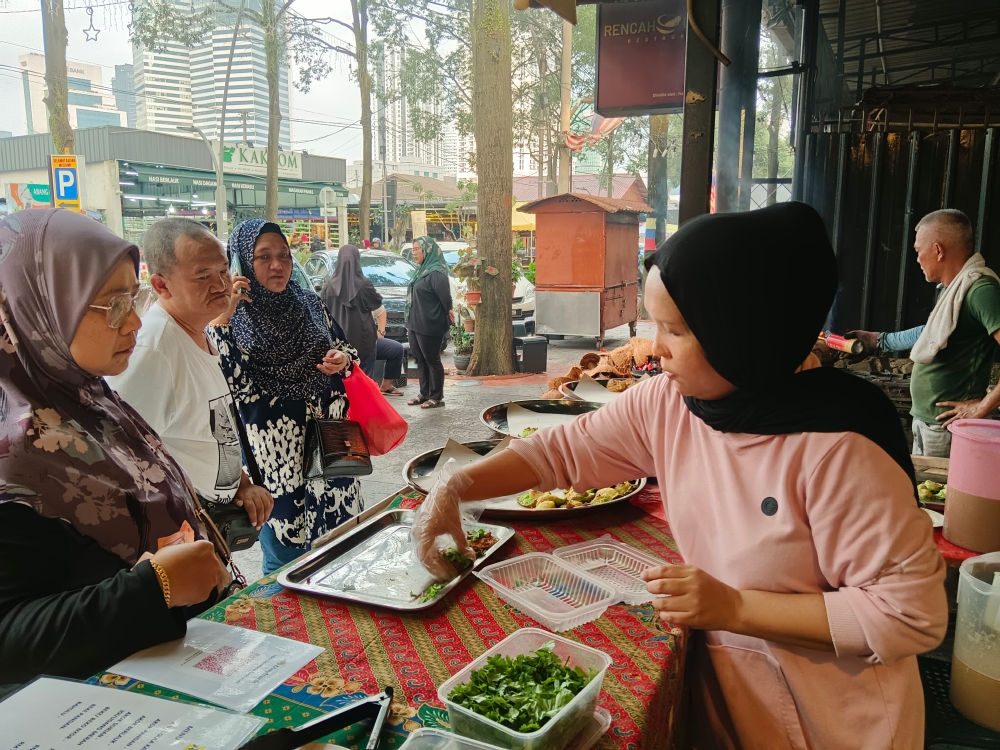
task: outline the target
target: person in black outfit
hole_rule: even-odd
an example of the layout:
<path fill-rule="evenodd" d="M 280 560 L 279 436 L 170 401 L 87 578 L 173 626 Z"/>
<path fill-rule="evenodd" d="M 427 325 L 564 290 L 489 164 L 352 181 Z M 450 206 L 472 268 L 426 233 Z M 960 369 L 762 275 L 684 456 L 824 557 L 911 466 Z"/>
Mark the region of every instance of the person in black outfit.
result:
<path fill-rule="evenodd" d="M 362 272 L 360 254 L 356 246 L 348 244 L 340 247 L 335 272 L 326 282 L 321 293 L 322 300 L 333 317 L 345 332 L 348 342 L 357 350 L 363 371 L 370 377 L 374 377 L 375 363 L 380 359 L 386 362 L 381 388 L 386 395 L 403 396 L 402 392 L 394 388 L 393 383 L 402 373 L 403 346 L 394 340 L 384 338 L 387 313 L 373 284 Z"/>
<path fill-rule="evenodd" d="M 444 369 L 441 360 L 441 345 L 454 318 L 447 266 L 439 246 L 432 238 L 424 236 L 413 241 L 412 250 L 414 259 L 419 265 L 409 285 L 407 299 L 407 328 L 410 350 L 414 355 L 417 363 L 420 387 L 420 396 L 407 402 L 411 405 L 419 405 L 423 408 L 433 408 L 443 406 Z"/>
<path fill-rule="evenodd" d="M 154 296 L 138 286 L 139 250 L 91 219 L 65 210 L 34 210 L 15 213 L 0 221 L 0 244 L 4 257 L 0 269 L 0 453 L 0 696 L 41 674 L 84 679 L 142 649 L 185 636 L 187 620 L 213 604 L 231 579 L 199 519 L 190 482 L 141 417 L 109 389 L 102 376 L 119 374 L 126 368 L 144 312 Z"/>

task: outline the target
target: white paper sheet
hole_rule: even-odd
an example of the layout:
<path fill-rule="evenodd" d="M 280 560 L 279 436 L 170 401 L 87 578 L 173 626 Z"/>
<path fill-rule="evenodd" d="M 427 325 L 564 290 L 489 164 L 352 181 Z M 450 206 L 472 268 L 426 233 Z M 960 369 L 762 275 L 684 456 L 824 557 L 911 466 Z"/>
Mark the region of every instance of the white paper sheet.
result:
<path fill-rule="evenodd" d="M 570 423 L 579 415 L 571 414 L 560 414 L 535 412 L 525 408 L 511 401 L 507 408 L 507 417 L 508 431 L 511 436 L 520 437 L 522 431 L 529 427 L 540 428 Z"/>
<path fill-rule="evenodd" d="M 214 750 L 236 750 L 266 723 L 266 719 L 62 679 L 40 677 L 0 702 L 0 749 L 7 750 L 13 748 L 52 750 L 81 747 L 87 750 L 119 750 L 123 748 L 154 750 L 183 750 L 187 748 L 210 748 Z"/>
<path fill-rule="evenodd" d="M 609 391 L 606 387 L 599 384 L 592 378 L 584 372 L 580 378 L 574 391 L 577 397 L 584 401 L 600 403 L 609 403 L 617 397 L 619 393 Z"/>
<path fill-rule="evenodd" d="M 246 629 L 198 619 L 188 621 L 187 633 L 184 638 L 141 651 L 106 670 L 178 691 L 241 712 L 249 711 L 289 677 L 324 651 L 321 647 Z"/>
<path fill-rule="evenodd" d="M 426 476 L 413 481 L 424 493 L 428 492 L 436 480 L 439 471 L 447 461 L 453 458 L 456 463 L 456 469 L 469 465 L 506 448 L 511 438 L 507 435 L 487 454 L 481 455 L 464 445 L 452 439 L 448 440 L 440 455 L 433 471 Z"/>

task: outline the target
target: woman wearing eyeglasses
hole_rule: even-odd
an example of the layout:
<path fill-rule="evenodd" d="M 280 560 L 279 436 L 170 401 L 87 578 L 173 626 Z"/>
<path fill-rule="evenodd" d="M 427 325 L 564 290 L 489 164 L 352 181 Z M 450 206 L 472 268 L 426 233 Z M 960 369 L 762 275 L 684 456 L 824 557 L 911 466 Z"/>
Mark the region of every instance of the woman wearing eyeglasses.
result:
<path fill-rule="evenodd" d="M 185 621 L 211 604 L 231 579 L 196 514 L 189 482 L 146 423 L 106 385 L 103 377 L 125 370 L 151 294 L 137 285 L 138 249 L 87 217 L 64 210 L 29 210 L 13 214 L 0 221 L 0 536 L 0 694 L 40 674 L 85 678 L 137 651 L 185 635 Z"/>

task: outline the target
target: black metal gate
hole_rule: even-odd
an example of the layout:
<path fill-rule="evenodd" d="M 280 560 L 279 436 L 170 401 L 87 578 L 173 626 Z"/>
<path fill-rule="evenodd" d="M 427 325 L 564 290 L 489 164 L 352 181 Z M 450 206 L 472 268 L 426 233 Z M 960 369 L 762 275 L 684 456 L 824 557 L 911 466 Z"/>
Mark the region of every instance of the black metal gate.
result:
<path fill-rule="evenodd" d="M 1000 170 L 997 163 L 1000 146 L 1000 126 L 967 126 L 963 128 L 899 131 L 839 132 L 836 122 L 827 132 L 809 133 L 804 144 L 803 199 L 822 213 L 839 259 L 842 286 L 833 315 L 833 329 L 899 330 L 924 323 L 934 300 L 935 286 L 925 281 L 913 251 L 914 227 L 921 217 L 940 208 L 958 208 L 968 215 L 976 231 L 976 247 L 991 268 L 1000 270 Z"/>

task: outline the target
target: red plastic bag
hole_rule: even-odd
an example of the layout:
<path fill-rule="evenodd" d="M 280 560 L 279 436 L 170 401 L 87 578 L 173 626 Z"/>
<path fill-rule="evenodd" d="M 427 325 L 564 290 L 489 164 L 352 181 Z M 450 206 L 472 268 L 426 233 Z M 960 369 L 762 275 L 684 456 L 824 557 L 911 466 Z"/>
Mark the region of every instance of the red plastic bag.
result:
<path fill-rule="evenodd" d="M 359 423 L 372 456 L 384 455 L 400 445 L 406 437 L 408 425 L 401 415 L 390 405 L 376 383 L 369 378 L 356 363 L 352 373 L 344 378 L 344 385 L 349 404 L 347 418 Z"/>

